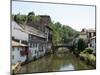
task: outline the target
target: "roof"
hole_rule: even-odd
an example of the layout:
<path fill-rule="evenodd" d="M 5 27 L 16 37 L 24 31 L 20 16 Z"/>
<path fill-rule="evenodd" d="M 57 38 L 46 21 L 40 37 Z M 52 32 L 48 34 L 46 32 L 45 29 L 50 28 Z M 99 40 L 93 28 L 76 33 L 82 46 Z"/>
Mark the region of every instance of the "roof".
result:
<path fill-rule="evenodd" d="M 95 29 L 89 29 L 86 31 L 91 32 L 96 32 Z"/>
<path fill-rule="evenodd" d="M 41 17 L 49 17 L 50 19 L 50 16 L 48 15 L 38 15 Z"/>
<path fill-rule="evenodd" d="M 40 31 L 33 27 L 26 25 L 18 24 L 14 21 L 11 22 L 13 22 L 20 26 L 21 27 L 20 31 L 21 31 L 34 35 L 39 37 L 46 38 L 44 33 Z"/>
<path fill-rule="evenodd" d="M 84 28 L 80 31 L 82 32 L 86 32 L 87 31 L 86 28 Z"/>
<path fill-rule="evenodd" d="M 19 46 L 24 47 L 28 45 L 22 44 L 20 43 L 12 40 L 12 46 Z"/>
<path fill-rule="evenodd" d="M 18 24 L 16 21 L 12 20 L 12 25 L 16 25 L 20 27 L 22 29 L 23 29 L 23 25 L 22 24 Z"/>
<path fill-rule="evenodd" d="M 49 26 L 45 26 L 51 30 L 54 30 Z"/>
<path fill-rule="evenodd" d="M 25 28 L 25 32 L 26 32 L 33 35 L 44 38 L 46 38 L 45 35 L 42 31 L 38 30 L 33 27 L 26 25 Z"/>

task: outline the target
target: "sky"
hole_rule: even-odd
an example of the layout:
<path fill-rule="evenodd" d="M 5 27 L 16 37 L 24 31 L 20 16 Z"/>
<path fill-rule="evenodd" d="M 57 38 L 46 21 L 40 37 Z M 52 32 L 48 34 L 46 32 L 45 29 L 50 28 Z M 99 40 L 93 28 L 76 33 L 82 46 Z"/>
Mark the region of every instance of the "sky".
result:
<path fill-rule="evenodd" d="M 95 28 L 95 6 L 88 6 L 76 5 L 62 4 L 58 4 L 42 3 L 28 2 L 24 2 L 12 1 L 12 14 L 18 14 L 20 11 L 20 14 L 26 14 L 26 16 L 29 12 L 34 11 L 35 14 L 38 15 L 48 15 L 50 16 L 52 21 L 55 22 L 59 22 L 64 25 L 68 25 L 72 27 L 74 29 L 78 31 L 81 31 L 83 27 L 84 28 L 88 29 L 91 28 Z"/>

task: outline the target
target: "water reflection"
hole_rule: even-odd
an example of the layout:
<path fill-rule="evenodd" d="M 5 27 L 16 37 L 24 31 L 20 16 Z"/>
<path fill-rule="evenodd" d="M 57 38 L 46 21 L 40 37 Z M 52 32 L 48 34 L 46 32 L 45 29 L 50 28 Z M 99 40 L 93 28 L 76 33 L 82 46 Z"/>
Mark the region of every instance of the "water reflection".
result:
<path fill-rule="evenodd" d="M 74 70 L 87 69 L 93 69 L 93 67 L 87 65 L 82 61 L 81 61 L 72 54 L 68 53 L 60 53 L 62 54 L 56 53 L 58 54 L 53 54 L 45 56 L 37 60 L 23 66 L 22 67 L 22 68 L 19 73 L 26 73 L 41 72 L 47 72 L 51 71 L 49 72 L 54 71 L 65 71 L 66 69 L 66 71 L 70 70 Z"/>
<path fill-rule="evenodd" d="M 71 70 L 75 70 L 73 65 L 71 64 L 67 64 L 69 65 L 65 65 L 60 68 L 60 71 Z"/>

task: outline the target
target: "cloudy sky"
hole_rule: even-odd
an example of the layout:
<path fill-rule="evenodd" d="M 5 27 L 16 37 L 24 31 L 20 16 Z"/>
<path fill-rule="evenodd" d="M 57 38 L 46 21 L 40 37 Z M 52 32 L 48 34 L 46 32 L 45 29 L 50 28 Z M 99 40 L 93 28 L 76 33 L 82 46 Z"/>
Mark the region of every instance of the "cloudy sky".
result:
<path fill-rule="evenodd" d="M 68 25 L 75 29 L 79 31 L 83 28 L 95 28 L 95 6 L 87 6 L 77 5 L 61 4 L 57 4 L 43 3 L 27 2 L 19 2 L 13 1 L 12 4 L 12 14 L 16 14 L 20 12 L 22 14 L 28 14 L 28 12 L 34 11 L 36 15 L 49 15 L 51 17 L 52 21 L 57 22 L 59 22 L 64 25 Z"/>

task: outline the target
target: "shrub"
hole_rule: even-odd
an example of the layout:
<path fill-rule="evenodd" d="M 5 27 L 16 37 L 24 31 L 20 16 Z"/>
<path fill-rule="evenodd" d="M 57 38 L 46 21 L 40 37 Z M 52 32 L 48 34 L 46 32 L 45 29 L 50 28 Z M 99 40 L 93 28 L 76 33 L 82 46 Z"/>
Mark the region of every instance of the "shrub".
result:
<path fill-rule="evenodd" d="M 77 44 L 78 44 L 77 48 L 79 53 L 85 49 L 86 48 L 86 44 L 84 40 L 80 38 L 81 39 L 79 39 Z"/>
<path fill-rule="evenodd" d="M 95 66 L 96 64 L 96 58 L 93 54 L 89 54 L 88 58 L 91 65 Z"/>
<path fill-rule="evenodd" d="M 95 67 L 96 65 L 96 57 L 92 54 L 85 53 L 81 52 L 80 55 L 80 59 L 84 60 L 86 63 L 91 65 Z"/>
<path fill-rule="evenodd" d="M 87 48 L 82 52 L 85 53 L 92 54 L 93 50 L 91 48 Z"/>

